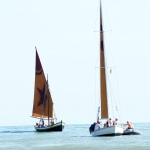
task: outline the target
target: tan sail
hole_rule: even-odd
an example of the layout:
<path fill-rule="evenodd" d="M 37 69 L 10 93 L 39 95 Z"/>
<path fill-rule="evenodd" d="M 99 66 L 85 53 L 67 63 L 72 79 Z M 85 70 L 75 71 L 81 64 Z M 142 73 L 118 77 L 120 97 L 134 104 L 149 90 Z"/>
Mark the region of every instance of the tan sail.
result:
<path fill-rule="evenodd" d="M 108 111 L 107 96 L 106 81 L 105 67 L 105 63 L 104 48 L 104 41 L 103 43 L 104 38 L 103 31 L 102 16 L 102 12 L 101 1 L 100 2 L 100 89 L 101 105 L 101 118 L 108 118 Z"/>
<path fill-rule="evenodd" d="M 53 103 L 49 89 L 48 84 L 48 82 L 46 80 L 43 69 L 39 56 L 37 50 L 36 51 L 36 57 L 35 74 L 35 81 L 34 94 L 34 98 L 33 109 L 32 116 L 35 117 L 41 117 L 43 116 L 45 118 L 53 118 Z"/>

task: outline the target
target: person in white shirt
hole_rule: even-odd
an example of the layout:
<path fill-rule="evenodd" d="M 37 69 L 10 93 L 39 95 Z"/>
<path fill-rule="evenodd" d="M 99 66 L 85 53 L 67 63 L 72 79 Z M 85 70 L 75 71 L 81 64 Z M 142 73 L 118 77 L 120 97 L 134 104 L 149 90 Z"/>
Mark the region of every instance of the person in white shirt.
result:
<path fill-rule="evenodd" d="M 100 121 L 98 119 L 97 122 L 94 128 L 94 131 L 98 130 L 100 127 Z"/>
<path fill-rule="evenodd" d="M 113 125 L 117 125 L 118 119 L 116 117 L 114 122 L 113 120 Z"/>
<path fill-rule="evenodd" d="M 113 124 L 112 119 L 110 117 L 108 120 L 108 126 L 112 126 Z"/>

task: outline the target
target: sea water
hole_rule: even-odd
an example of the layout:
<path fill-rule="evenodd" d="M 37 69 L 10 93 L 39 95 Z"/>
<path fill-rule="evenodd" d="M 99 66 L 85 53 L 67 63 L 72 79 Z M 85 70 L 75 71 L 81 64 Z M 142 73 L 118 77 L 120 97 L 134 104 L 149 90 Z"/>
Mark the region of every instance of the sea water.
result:
<path fill-rule="evenodd" d="M 96 150 L 100 149 L 107 150 L 122 150 L 126 149 L 130 150 L 150 150 L 150 123 L 138 123 L 134 124 L 135 129 L 141 131 L 143 135 L 123 135 L 119 136 L 99 137 L 94 137 L 90 136 L 89 129 L 90 124 L 74 125 L 66 125 L 63 131 L 64 132 L 46 132 L 42 133 L 40 132 L 36 132 L 33 126 L 1 126 L 0 129 L 0 150 Z"/>

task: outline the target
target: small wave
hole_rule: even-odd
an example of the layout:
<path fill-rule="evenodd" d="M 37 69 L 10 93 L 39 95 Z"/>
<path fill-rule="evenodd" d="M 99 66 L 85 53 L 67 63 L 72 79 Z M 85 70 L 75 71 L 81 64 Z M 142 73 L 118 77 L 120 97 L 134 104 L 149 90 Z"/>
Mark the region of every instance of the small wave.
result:
<path fill-rule="evenodd" d="M 0 134 L 9 133 L 14 133 L 12 134 L 17 133 L 27 133 L 31 132 L 31 133 L 36 131 L 1 131 Z"/>

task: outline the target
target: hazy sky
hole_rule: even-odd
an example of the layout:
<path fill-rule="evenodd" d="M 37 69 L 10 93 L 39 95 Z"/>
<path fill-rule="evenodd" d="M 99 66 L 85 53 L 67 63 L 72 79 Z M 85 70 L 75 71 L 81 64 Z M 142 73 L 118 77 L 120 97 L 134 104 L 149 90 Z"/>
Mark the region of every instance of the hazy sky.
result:
<path fill-rule="evenodd" d="M 67 124 L 73 124 L 86 123 L 90 124 L 95 121 L 99 96 L 98 88 L 99 80 L 99 70 L 98 72 L 99 63 L 99 0 L 43 0 L 26 0 L 22 1 L 16 0 L 0 0 L 0 66 L 1 70 L 0 83 L 1 98 L 0 99 L 0 117 L 1 121 L 0 125 L 34 125 L 37 120 L 30 117 L 32 113 L 33 98 L 34 92 L 35 56 L 35 46 L 36 46 L 45 72 L 49 77 L 49 84 L 55 107 L 56 114 L 59 120 L 63 120 Z M 108 68 L 113 68 L 112 77 L 117 72 L 116 79 L 117 87 L 113 88 L 115 84 L 111 84 L 112 88 L 117 91 L 119 96 L 115 96 L 117 102 L 119 99 L 119 110 L 122 122 L 129 120 L 133 122 L 150 122 L 149 114 L 150 98 L 150 46 L 150 0 L 103 0 L 103 11 L 105 34 L 105 46 L 108 57 Z"/>

